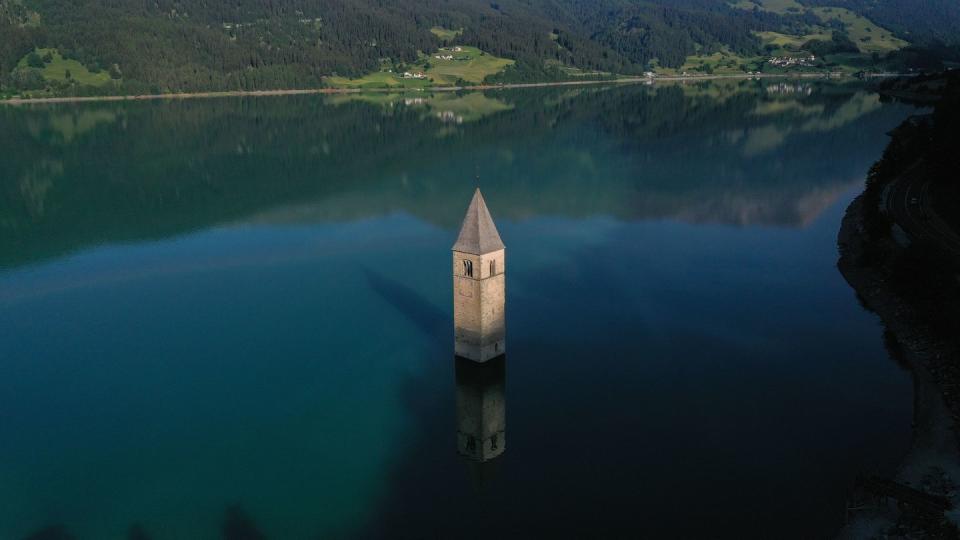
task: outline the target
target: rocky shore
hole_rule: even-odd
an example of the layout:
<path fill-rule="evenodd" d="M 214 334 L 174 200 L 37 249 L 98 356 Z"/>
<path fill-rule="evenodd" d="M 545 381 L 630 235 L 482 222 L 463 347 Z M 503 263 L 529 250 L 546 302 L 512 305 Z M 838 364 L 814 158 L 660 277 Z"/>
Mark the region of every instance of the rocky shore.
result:
<path fill-rule="evenodd" d="M 893 285 L 895 260 L 904 255 L 906 249 L 894 236 L 878 237 L 866 221 L 872 213 L 866 211 L 865 205 L 880 199 L 865 192 L 848 207 L 838 237 L 840 253 L 838 268 L 846 280 L 856 292 L 861 304 L 879 316 L 886 330 L 887 347 L 892 357 L 910 370 L 914 381 L 914 438 L 912 448 L 902 463 L 894 479 L 899 484 L 929 495 L 945 497 L 958 509 L 960 480 L 960 395 L 957 384 L 960 380 L 957 340 L 945 339 L 923 322 L 931 315 L 920 311 L 910 299 L 902 296 Z M 897 505 L 885 504 L 880 494 L 858 493 L 847 525 L 840 538 L 956 538 L 959 517 L 954 510 L 937 515 L 913 511 L 900 499 Z M 875 259 L 875 253 L 885 253 L 885 259 Z"/>

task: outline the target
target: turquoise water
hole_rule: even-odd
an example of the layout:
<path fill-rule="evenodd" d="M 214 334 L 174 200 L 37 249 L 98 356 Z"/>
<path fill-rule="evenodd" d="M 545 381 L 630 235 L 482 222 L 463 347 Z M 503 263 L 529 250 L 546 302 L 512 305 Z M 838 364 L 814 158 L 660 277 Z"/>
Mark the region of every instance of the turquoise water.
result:
<path fill-rule="evenodd" d="M 0 538 L 18 539 L 55 525 L 82 539 L 125 538 L 134 526 L 156 539 L 229 538 L 223 522 L 240 514 L 267 538 L 620 536 L 770 538 L 831 536 L 842 524 L 846 498 L 857 472 L 893 471 L 909 445 L 912 396 L 909 375 L 886 357 L 878 320 L 861 308 L 835 268 L 838 221 L 886 144 L 886 133 L 913 111 L 852 85 L 749 82 L 503 91 L 486 93 L 254 98 L 0 108 L 0 424 Z M 480 465 L 457 456 L 449 249 L 473 190 L 479 183 L 507 247 L 506 453 Z"/>

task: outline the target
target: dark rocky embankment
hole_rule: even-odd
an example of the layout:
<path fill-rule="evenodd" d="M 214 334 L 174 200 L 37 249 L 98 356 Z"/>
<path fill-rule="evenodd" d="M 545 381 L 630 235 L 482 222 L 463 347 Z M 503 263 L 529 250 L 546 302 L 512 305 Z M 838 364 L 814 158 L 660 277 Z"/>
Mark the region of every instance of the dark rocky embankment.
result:
<path fill-rule="evenodd" d="M 960 266 L 950 228 L 954 217 L 938 215 L 957 201 L 936 201 L 937 194 L 955 192 L 957 162 L 960 150 L 956 128 L 960 110 L 960 85 L 957 77 L 946 76 L 937 89 L 935 113 L 909 119 L 895 131 L 881 160 L 871 170 L 864 193 L 848 207 L 838 238 L 840 253 L 838 268 L 866 308 L 878 314 L 885 328 L 885 342 L 892 357 L 911 371 L 915 387 L 914 444 L 891 483 L 901 489 L 900 498 L 866 487 L 857 496 L 851 521 L 841 536 L 852 538 L 896 537 L 925 538 L 957 538 L 960 479 Z M 934 509 L 938 500 L 952 506 L 952 510 Z"/>

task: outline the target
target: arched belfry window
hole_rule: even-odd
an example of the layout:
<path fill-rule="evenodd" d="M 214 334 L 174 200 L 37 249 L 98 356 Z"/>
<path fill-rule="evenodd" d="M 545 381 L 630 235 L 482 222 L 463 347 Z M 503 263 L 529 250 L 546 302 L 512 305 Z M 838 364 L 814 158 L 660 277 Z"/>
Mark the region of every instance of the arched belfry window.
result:
<path fill-rule="evenodd" d="M 491 260 L 489 263 L 489 274 L 492 276 L 496 275 L 496 260 Z"/>
<path fill-rule="evenodd" d="M 463 263 L 463 272 L 464 276 L 469 277 L 473 277 L 473 268 L 472 261 L 466 259 L 462 261 Z"/>

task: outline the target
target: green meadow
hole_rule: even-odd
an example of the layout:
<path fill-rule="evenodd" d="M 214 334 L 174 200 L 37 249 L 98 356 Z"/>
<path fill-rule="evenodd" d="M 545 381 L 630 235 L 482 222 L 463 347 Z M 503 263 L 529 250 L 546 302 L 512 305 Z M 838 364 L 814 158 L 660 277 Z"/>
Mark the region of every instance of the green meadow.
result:
<path fill-rule="evenodd" d="M 66 82 L 72 80 L 82 85 L 97 86 L 102 86 L 110 81 L 109 74 L 105 71 L 93 73 L 78 61 L 64 58 L 56 49 L 36 49 L 35 53 L 41 57 L 49 53 L 52 60 L 39 69 L 45 80 L 52 81 Z M 19 60 L 17 68 L 28 68 L 28 54 Z M 66 77 L 69 72 L 70 77 Z"/>
<path fill-rule="evenodd" d="M 757 8 L 768 11 L 782 14 L 792 12 L 801 12 L 805 10 L 804 6 L 795 0 L 741 0 L 733 4 L 734 7 L 751 10 Z"/>
<path fill-rule="evenodd" d="M 797 49 L 810 39 L 829 40 L 832 36 L 832 31 L 828 26 L 832 23 L 841 23 L 851 39 L 863 54 L 881 53 L 882 54 L 905 47 L 910 43 L 894 36 L 892 32 L 875 24 L 867 18 L 844 8 L 834 7 L 821 7 L 807 8 L 793 0 L 741 0 L 731 5 L 743 9 L 760 9 L 777 13 L 797 13 L 810 12 L 817 16 L 824 25 L 811 25 L 806 35 L 795 36 L 774 32 L 759 32 L 755 33 L 767 44 L 772 44 L 782 49 Z M 774 51 L 778 55 L 784 51 Z"/>
<path fill-rule="evenodd" d="M 750 57 L 741 56 L 726 49 L 709 54 L 699 54 L 688 56 L 683 65 L 678 68 L 669 68 L 655 65 L 653 70 L 660 75 L 675 76 L 685 73 L 693 75 L 715 74 L 720 75 L 739 74 L 749 71 L 759 71 L 763 60 L 762 56 Z"/>
<path fill-rule="evenodd" d="M 430 29 L 430 32 L 442 40 L 451 40 L 458 36 L 458 35 L 462 34 L 462 29 L 454 30 L 436 26 Z"/>
<path fill-rule="evenodd" d="M 816 32 L 806 34 L 797 36 L 770 31 L 754 32 L 762 40 L 764 44 L 771 44 L 782 49 L 798 49 L 804 45 L 807 41 L 816 40 L 829 41 L 832 37 L 832 32 L 828 29 L 822 29 L 818 27 Z"/>
<path fill-rule="evenodd" d="M 861 52 L 869 54 L 875 52 L 884 53 L 899 49 L 909 45 L 906 41 L 895 37 L 890 31 L 876 25 L 866 18 L 846 9 L 834 7 L 826 7 L 822 8 L 814 8 L 810 10 L 826 23 L 832 21 L 840 21 L 844 25 L 851 40 L 857 45 Z"/>
<path fill-rule="evenodd" d="M 429 68 L 425 68 L 425 73 L 440 83 L 453 84 L 460 79 L 473 83 L 481 83 L 485 77 L 498 73 L 515 61 L 487 54 L 475 47 L 461 46 L 457 52 L 454 47 L 444 48 L 422 59 L 421 68 L 429 64 Z M 453 56 L 453 59 L 441 59 L 437 56 L 449 56 Z"/>
<path fill-rule="evenodd" d="M 411 89 L 421 89 L 430 86 L 431 82 L 427 79 L 414 79 L 404 78 L 398 74 L 386 71 L 378 71 L 353 79 L 335 76 L 326 78 L 326 80 L 331 86 L 349 88 L 388 88 Z"/>
<path fill-rule="evenodd" d="M 393 72 L 384 68 L 377 72 L 371 73 L 355 79 L 340 77 L 330 77 L 326 79 L 329 84 L 336 87 L 363 88 L 423 88 L 435 85 L 455 85 L 459 80 L 478 85 L 489 75 L 497 74 L 515 61 L 484 53 L 476 47 L 464 46 L 452 46 L 442 48 L 429 55 L 422 55 L 418 61 L 409 65 L 404 69 L 411 73 L 423 72 L 426 79 L 403 78 L 402 73 Z M 451 59 L 437 58 L 452 55 Z"/>

